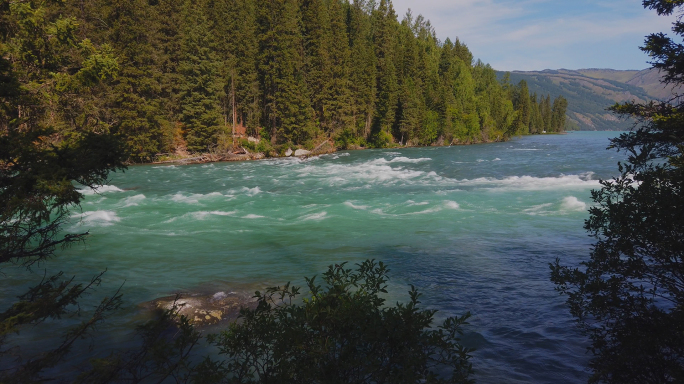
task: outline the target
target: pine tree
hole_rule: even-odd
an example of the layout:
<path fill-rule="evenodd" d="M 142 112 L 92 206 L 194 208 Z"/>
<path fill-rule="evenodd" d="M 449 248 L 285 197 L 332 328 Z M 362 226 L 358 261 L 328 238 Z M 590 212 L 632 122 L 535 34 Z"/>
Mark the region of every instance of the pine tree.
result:
<path fill-rule="evenodd" d="M 542 97 L 539 108 L 540 110 L 541 119 L 543 126 L 542 131 L 548 132 L 551 130 L 552 122 L 552 111 L 550 95 L 545 96 L 547 97 Z"/>
<path fill-rule="evenodd" d="M 296 143 L 302 143 L 316 134 L 312 119 L 312 109 L 308 89 L 305 82 L 303 70 L 301 19 L 298 0 L 270 0 L 259 4 L 258 13 L 260 57 L 260 74 L 265 106 L 265 124 L 270 127 L 271 144 L 289 141 Z"/>
<path fill-rule="evenodd" d="M 258 53 L 256 2 L 252 1 L 228 0 L 213 0 L 208 8 L 214 10 L 209 14 L 213 19 L 213 31 L 218 42 L 217 47 L 217 52 L 220 56 L 222 81 L 224 86 L 222 108 L 225 122 L 227 126 L 241 125 L 246 127 L 251 135 L 258 136 L 262 113 L 261 108 L 261 98 L 258 77 Z"/>
<path fill-rule="evenodd" d="M 120 71 L 108 95 L 107 104 L 111 111 L 115 122 L 112 128 L 125 138 L 129 153 L 134 161 L 152 161 L 155 154 L 169 151 L 173 143 L 173 125 L 162 108 L 161 91 L 162 74 L 158 69 L 157 54 L 159 38 L 155 28 L 150 28 L 147 22 L 155 16 L 153 8 L 144 0 L 119 0 L 109 2 L 108 6 L 100 3 L 98 19 L 105 20 L 110 27 L 107 39 L 119 53 Z"/>
<path fill-rule="evenodd" d="M 381 0 L 379 7 L 373 13 L 374 44 L 377 60 L 377 97 L 375 109 L 375 117 L 372 128 L 373 141 L 380 146 L 385 146 L 392 140 L 391 131 L 394 122 L 398 96 L 398 82 L 395 61 L 397 20 L 391 2 L 387 0 Z"/>
<path fill-rule="evenodd" d="M 222 129 L 222 120 L 219 99 L 224 96 L 219 71 L 219 63 L 215 53 L 214 42 L 210 33 L 210 26 L 202 2 L 198 3 L 192 0 L 186 0 L 183 11 L 184 32 L 181 47 L 181 60 L 178 67 L 181 76 L 179 85 L 181 109 L 180 114 L 189 151 L 205 151 L 215 142 L 215 138 Z"/>
<path fill-rule="evenodd" d="M 332 32 L 327 8 L 323 0 L 302 0 L 303 43 L 306 56 L 304 70 L 306 74 L 307 85 L 311 93 L 312 106 L 314 111 L 314 117 L 327 132 L 331 131 L 330 124 L 331 101 L 334 91 L 331 81 L 332 69 L 331 47 L 332 43 Z"/>
<path fill-rule="evenodd" d="M 521 80 L 515 89 L 514 108 L 516 112 L 516 116 L 513 124 L 516 135 L 529 134 L 530 132 L 531 110 L 531 104 L 528 87 L 525 80 Z"/>
<path fill-rule="evenodd" d="M 551 121 L 552 121 L 550 129 L 551 132 L 560 132 L 565 130 L 566 112 L 568 103 L 566 99 L 559 95 L 553 102 L 552 111 L 551 115 L 552 115 Z"/>
<path fill-rule="evenodd" d="M 421 85 L 421 80 L 418 74 L 418 49 L 417 40 L 414 35 L 413 26 L 413 18 L 409 9 L 400 27 L 399 42 L 399 52 L 398 57 L 402 59 L 398 63 L 400 66 L 399 71 L 400 75 L 400 90 L 398 102 L 396 121 L 396 126 L 394 132 L 395 137 L 399 137 L 399 143 L 405 143 L 411 140 L 421 128 L 422 119 L 422 114 L 424 109 Z"/>
<path fill-rule="evenodd" d="M 537 96 L 536 92 L 530 96 L 530 106 L 531 110 L 530 123 L 530 133 L 535 134 L 540 134 L 543 130 L 543 121 L 540 110 L 540 105 L 537 101 Z"/>
<path fill-rule="evenodd" d="M 371 19 L 365 10 L 367 3 L 363 0 L 355 0 L 348 8 L 348 25 L 350 45 L 350 57 L 351 67 L 350 71 L 351 93 L 353 105 L 352 115 L 358 135 L 366 139 L 370 138 L 372 122 L 374 115 L 377 87 L 377 71 L 375 51 L 373 47 L 371 27 Z"/>
<path fill-rule="evenodd" d="M 331 92 L 326 108 L 326 112 L 329 116 L 327 120 L 328 122 L 328 127 L 333 134 L 353 126 L 353 110 L 351 97 L 350 68 L 350 50 L 344 11 L 339 1 L 329 1 L 329 8 L 330 24 L 331 34 L 330 57 L 329 89 Z"/>

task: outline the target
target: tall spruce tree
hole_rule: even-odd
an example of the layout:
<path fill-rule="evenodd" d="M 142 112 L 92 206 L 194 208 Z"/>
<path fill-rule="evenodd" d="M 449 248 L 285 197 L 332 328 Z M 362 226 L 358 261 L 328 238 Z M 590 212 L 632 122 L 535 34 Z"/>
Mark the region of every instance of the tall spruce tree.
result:
<path fill-rule="evenodd" d="M 315 129 L 312 119 L 313 112 L 303 70 L 304 58 L 302 51 L 301 17 L 298 0 L 270 0 L 259 4 L 258 11 L 260 58 L 260 76 L 264 97 L 265 109 L 264 122 L 269 127 L 272 144 L 289 141 L 296 142 L 303 142 L 315 134 Z"/>
<path fill-rule="evenodd" d="M 326 131 L 330 131 L 330 124 L 331 100 L 335 91 L 332 87 L 331 78 L 333 67 L 331 55 L 332 39 L 332 32 L 327 7 L 323 0 L 302 0 L 303 43 L 306 55 L 303 69 L 306 74 L 307 85 L 311 93 L 311 100 L 315 118 Z"/>
<path fill-rule="evenodd" d="M 238 125 L 246 127 L 249 134 L 256 136 L 260 134 L 259 129 L 261 122 L 261 97 L 258 78 L 258 54 L 257 13 L 256 2 L 252 1 L 228 0 L 211 0 L 209 8 L 213 10 L 210 14 L 213 24 L 213 31 L 217 41 L 216 49 L 220 57 L 222 82 L 224 86 L 222 108 L 224 119 L 228 126 Z"/>
<path fill-rule="evenodd" d="M 394 135 L 399 138 L 400 143 L 406 143 L 415 137 L 420 128 L 422 121 L 422 113 L 424 110 L 423 93 L 421 87 L 422 82 L 418 75 L 418 62 L 419 58 L 418 54 L 419 46 L 414 34 L 413 17 L 409 9 L 400 27 L 399 42 L 399 58 L 400 88 L 395 128 L 394 129 Z"/>
<path fill-rule="evenodd" d="M 371 19 L 366 12 L 366 2 L 362 0 L 355 0 L 348 6 L 348 25 L 351 55 L 350 59 L 351 63 L 350 77 L 351 81 L 351 93 L 353 104 L 352 114 L 357 134 L 365 139 L 370 138 L 372 122 L 374 117 L 377 86 L 377 60 L 373 45 L 371 23 Z"/>
<path fill-rule="evenodd" d="M 329 12 L 331 36 L 330 53 L 329 89 L 331 93 L 328 98 L 326 107 L 327 121 L 327 127 L 333 135 L 353 126 L 353 110 L 351 97 L 350 66 L 350 56 L 351 56 L 344 9 L 339 1 L 329 1 Z"/>
<path fill-rule="evenodd" d="M 554 99 L 552 109 L 551 115 L 551 119 L 550 132 L 560 132 L 565 130 L 566 114 L 568 103 L 566 99 L 562 96 L 558 96 L 558 97 Z"/>
<path fill-rule="evenodd" d="M 155 18 L 154 8 L 149 6 L 147 1 L 139 0 L 118 0 L 99 5 L 97 17 L 111 27 L 107 31 L 107 39 L 119 53 L 120 70 L 108 95 L 107 105 L 111 110 L 115 122 L 112 128 L 125 139 L 132 161 L 151 161 L 157 153 L 169 151 L 173 143 L 173 125 L 165 112 L 162 104 L 161 91 L 162 74 L 158 67 L 157 54 L 159 39 L 155 26 L 150 27 L 147 22 Z"/>
<path fill-rule="evenodd" d="M 214 143 L 216 137 L 224 128 L 220 105 L 220 99 L 224 96 L 220 75 L 220 64 L 215 53 L 215 41 L 211 33 L 211 26 L 206 14 L 203 2 L 199 2 L 192 0 L 185 0 L 183 14 L 184 31 L 181 46 L 181 56 L 178 68 L 181 76 L 179 80 L 180 100 L 181 105 L 180 120 L 183 124 L 184 135 L 187 142 L 188 149 L 192 151 L 205 151 Z"/>
<path fill-rule="evenodd" d="M 391 130 L 394 123 L 398 94 L 398 84 L 397 73 L 395 65 L 397 44 L 396 39 L 397 24 L 396 15 L 390 0 L 381 0 L 378 8 L 373 11 L 373 38 L 377 60 L 377 98 L 375 107 L 376 111 L 372 129 L 372 139 L 377 145 L 382 146 L 389 144 L 393 139 L 391 135 Z"/>
<path fill-rule="evenodd" d="M 515 134 L 518 135 L 526 134 L 530 133 L 531 115 L 532 117 L 531 105 L 531 101 L 527 84 L 525 80 L 521 80 L 515 89 L 514 104 L 514 108 L 516 112 L 516 116 L 514 122 L 514 126 Z"/>

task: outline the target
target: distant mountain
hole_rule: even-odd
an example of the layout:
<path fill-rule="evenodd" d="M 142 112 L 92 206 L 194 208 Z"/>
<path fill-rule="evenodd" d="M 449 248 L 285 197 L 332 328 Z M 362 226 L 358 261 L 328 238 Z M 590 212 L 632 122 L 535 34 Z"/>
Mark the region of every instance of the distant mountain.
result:
<path fill-rule="evenodd" d="M 530 92 L 536 92 L 538 96 L 550 94 L 552 98 L 562 96 L 568 100 L 568 110 L 567 115 L 572 125 L 576 125 L 582 130 L 625 130 L 630 128 L 634 122 L 620 119 L 605 109 L 615 104 L 628 101 L 646 102 L 650 100 L 666 100 L 671 97 L 673 91 L 671 87 L 666 87 L 660 82 L 661 77 L 658 71 L 653 69 L 637 70 L 588 69 L 571 70 L 562 69 L 558 70 L 530 71 L 515 71 L 510 73 L 510 82 L 516 84 L 523 79 L 527 82 Z M 498 72 L 500 78 L 504 77 L 504 72 Z M 681 93 L 683 89 L 679 88 L 674 90 Z"/>

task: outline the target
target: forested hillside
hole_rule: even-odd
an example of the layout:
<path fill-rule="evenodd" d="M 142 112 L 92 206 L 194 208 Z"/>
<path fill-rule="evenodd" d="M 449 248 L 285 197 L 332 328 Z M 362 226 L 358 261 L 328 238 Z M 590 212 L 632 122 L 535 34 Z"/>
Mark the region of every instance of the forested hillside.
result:
<path fill-rule="evenodd" d="M 517 71 L 510 73 L 510 78 L 515 82 L 525 80 L 532 92 L 549 94 L 553 97 L 561 96 L 567 99 L 569 104 L 567 115 L 569 121 L 568 128 L 586 130 L 627 130 L 633 126 L 633 121 L 619 118 L 606 109 L 615 104 L 632 101 L 643 103 L 652 100 L 668 101 L 672 98 L 674 93 L 682 93 L 682 87 L 665 86 L 661 81 L 662 76 L 656 69 L 636 70 L 588 69 L 571 70 L 562 69 L 558 70 L 530 71 Z M 503 78 L 506 73 L 498 72 L 499 79 Z"/>
<path fill-rule="evenodd" d="M 235 133 L 262 139 L 251 149 L 273 155 L 295 145 L 311 148 L 329 138 L 342 148 L 463 143 L 504 140 L 513 135 L 564 130 L 566 99 L 529 95 L 526 84 L 498 81 L 495 70 L 473 57 L 466 45 L 457 39 L 440 41 L 429 21 L 409 13 L 399 20 L 390 1 L 296 0 L 94 0 L 74 2 L 2 2 L 2 76 L 32 102 L 12 104 L 7 93 L 0 93 L 7 106 L 0 114 L 0 128 L 27 123 L 57 128 L 56 140 L 89 132 L 109 132 L 121 137 L 132 162 L 146 162 L 163 153 L 225 151 L 233 147 Z"/>

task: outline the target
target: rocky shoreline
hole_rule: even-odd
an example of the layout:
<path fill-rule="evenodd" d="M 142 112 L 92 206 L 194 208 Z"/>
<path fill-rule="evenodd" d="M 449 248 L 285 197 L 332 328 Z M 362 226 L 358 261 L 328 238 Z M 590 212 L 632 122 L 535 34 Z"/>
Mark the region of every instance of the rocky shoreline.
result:
<path fill-rule="evenodd" d="M 255 160 L 260 160 L 268 158 L 276 158 L 291 157 L 304 158 L 337 152 L 337 149 L 331 141 L 326 140 L 311 151 L 300 148 L 288 148 L 285 152 L 283 156 L 271 156 L 267 157 L 263 152 L 250 152 L 241 146 L 231 152 L 221 153 L 186 154 L 178 155 L 180 158 L 161 161 L 154 161 L 150 164 L 161 165 L 182 165 L 199 164 L 219 162 L 246 161 Z"/>
<path fill-rule="evenodd" d="M 285 153 L 279 156 L 268 156 L 261 152 L 249 152 L 246 148 L 239 147 L 232 152 L 222 153 L 186 154 L 181 155 L 177 155 L 179 158 L 160 161 L 154 161 L 149 164 L 164 165 L 164 164 L 173 165 L 184 165 L 220 162 L 247 161 L 289 157 L 295 157 L 304 159 L 310 157 L 337 152 L 338 150 L 330 140 L 326 140 L 311 151 L 300 148 L 296 149 L 288 148 Z M 455 142 L 449 145 L 441 144 L 432 144 L 435 146 L 468 145 L 493 143 L 501 140 L 488 140 L 484 141 L 464 142 Z M 363 150 L 368 148 L 362 147 L 351 147 L 344 150 Z M 409 145 L 401 146 L 399 145 L 395 148 L 410 148 L 415 146 Z M 547 134 L 567 134 L 567 132 L 544 133 Z"/>

